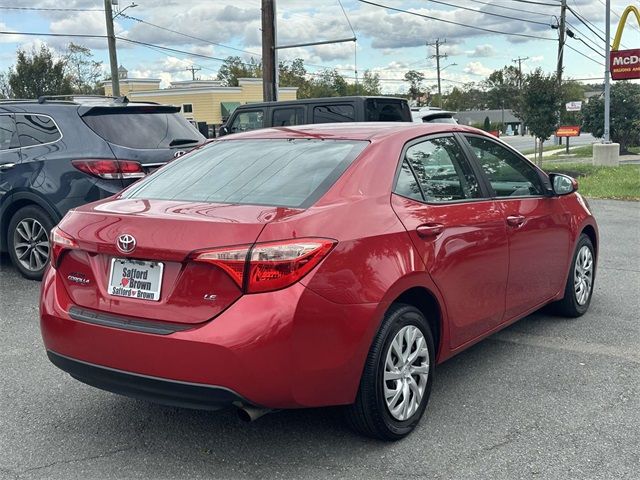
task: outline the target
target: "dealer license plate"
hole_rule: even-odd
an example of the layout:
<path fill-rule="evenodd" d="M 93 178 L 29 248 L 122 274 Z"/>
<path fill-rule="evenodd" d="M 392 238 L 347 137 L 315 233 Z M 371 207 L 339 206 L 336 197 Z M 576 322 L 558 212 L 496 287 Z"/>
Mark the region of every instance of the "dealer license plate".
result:
<path fill-rule="evenodd" d="M 164 264 L 159 262 L 143 261 L 129 259 L 113 258 L 111 264 L 108 291 L 109 295 L 155 301 L 159 301 L 162 281 Z"/>

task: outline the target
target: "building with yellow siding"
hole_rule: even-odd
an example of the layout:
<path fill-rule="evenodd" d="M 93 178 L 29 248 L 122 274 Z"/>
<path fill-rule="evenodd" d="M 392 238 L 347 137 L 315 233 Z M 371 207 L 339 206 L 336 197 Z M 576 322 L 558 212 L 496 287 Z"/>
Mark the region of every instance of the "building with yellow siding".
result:
<path fill-rule="evenodd" d="M 120 73 L 120 92 L 132 101 L 156 102 L 180 107 L 183 114 L 187 119 L 195 123 L 205 122 L 209 126 L 218 126 L 223 124 L 236 107 L 242 104 L 261 102 L 263 98 L 262 78 L 239 78 L 237 87 L 231 87 L 223 86 L 222 82 L 217 80 L 196 80 L 171 82 L 168 88 L 160 88 L 161 79 L 129 78 L 125 69 L 121 66 Z M 297 87 L 279 87 L 279 100 L 295 100 L 297 96 Z M 112 95 L 112 87 L 109 79 L 103 82 L 106 96 Z"/>

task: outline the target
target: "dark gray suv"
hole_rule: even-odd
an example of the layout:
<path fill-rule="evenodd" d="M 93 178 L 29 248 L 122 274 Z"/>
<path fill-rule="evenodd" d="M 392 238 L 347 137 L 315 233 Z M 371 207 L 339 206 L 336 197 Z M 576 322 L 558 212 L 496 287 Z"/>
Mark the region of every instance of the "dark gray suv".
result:
<path fill-rule="evenodd" d="M 55 100 L 44 98 L 36 100 L 0 100 L 0 250 L 9 252 L 12 262 L 25 277 L 37 280 L 41 277 L 49 257 L 49 232 L 70 208 L 110 196 L 184 152 L 203 143 L 205 139 L 179 112 L 181 108 L 149 103 L 129 103 L 125 98 L 85 97 L 66 100 Z"/>

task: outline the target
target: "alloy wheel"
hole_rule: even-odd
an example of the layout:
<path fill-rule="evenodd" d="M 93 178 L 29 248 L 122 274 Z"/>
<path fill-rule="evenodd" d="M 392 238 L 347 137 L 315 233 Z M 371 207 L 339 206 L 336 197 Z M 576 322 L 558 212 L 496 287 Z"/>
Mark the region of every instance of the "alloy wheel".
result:
<path fill-rule="evenodd" d="M 585 305 L 589 298 L 593 282 L 593 273 L 594 267 L 593 256 L 591 250 L 588 246 L 584 245 L 579 250 L 576 260 L 574 271 L 574 290 L 576 301 L 579 305 Z"/>
<path fill-rule="evenodd" d="M 13 233 L 14 239 L 13 245 L 16 257 L 23 267 L 29 271 L 36 272 L 43 269 L 49 258 L 49 236 L 47 231 L 39 221 L 33 218 L 25 218 L 17 224 Z"/>
<path fill-rule="evenodd" d="M 410 418 L 419 408 L 426 390 L 429 371 L 429 349 L 423 333 L 415 325 L 409 325 L 402 328 L 394 337 L 388 348 L 385 363 L 383 383 L 384 393 L 387 409 L 393 418 L 400 421 L 404 421 Z"/>

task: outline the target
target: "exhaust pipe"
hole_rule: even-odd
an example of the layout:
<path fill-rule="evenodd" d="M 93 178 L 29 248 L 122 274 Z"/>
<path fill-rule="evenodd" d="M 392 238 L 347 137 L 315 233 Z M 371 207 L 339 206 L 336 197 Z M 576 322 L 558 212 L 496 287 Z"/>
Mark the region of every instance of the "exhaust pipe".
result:
<path fill-rule="evenodd" d="M 237 408 L 238 417 L 245 422 L 252 422 L 265 415 L 272 412 L 272 409 L 256 407 L 254 406 L 242 404 L 234 404 Z"/>

